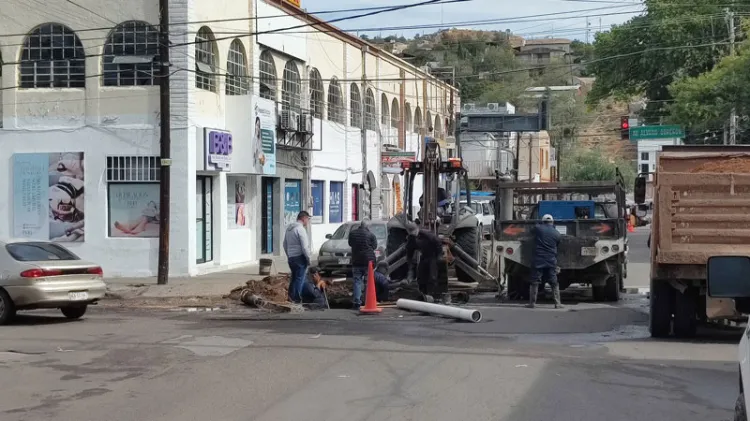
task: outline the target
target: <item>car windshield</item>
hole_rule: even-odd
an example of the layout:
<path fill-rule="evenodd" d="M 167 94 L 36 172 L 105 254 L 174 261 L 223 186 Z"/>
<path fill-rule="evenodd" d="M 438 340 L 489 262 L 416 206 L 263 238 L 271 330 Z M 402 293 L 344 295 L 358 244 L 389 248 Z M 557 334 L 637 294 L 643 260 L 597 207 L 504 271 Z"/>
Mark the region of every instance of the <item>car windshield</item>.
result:
<path fill-rule="evenodd" d="M 371 232 L 375 235 L 378 240 L 382 240 L 386 239 L 387 233 L 387 228 L 385 224 L 372 224 L 370 227 Z"/>
<path fill-rule="evenodd" d="M 78 256 L 61 246 L 53 243 L 29 242 L 13 243 L 6 245 L 6 249 L 11 256 L 17 261 L 58 261 L 62 260 L 67 261 L 76 260 L 80 260 Z"/>
<path fill-rule="evenodd" d="M 346 238 L 346 234 L 351 224 L 342 224 L 334 233 L 331 238 L 331 239 L 335 239 L 337 240 Z"/>

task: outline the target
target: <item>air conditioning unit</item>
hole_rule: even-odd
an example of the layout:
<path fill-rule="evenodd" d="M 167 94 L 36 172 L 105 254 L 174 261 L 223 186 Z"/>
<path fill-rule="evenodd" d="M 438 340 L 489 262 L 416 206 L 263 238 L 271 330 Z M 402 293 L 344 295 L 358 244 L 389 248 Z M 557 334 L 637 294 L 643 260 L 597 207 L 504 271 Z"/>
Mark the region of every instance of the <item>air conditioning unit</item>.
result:
<path fill-rule="evenodd" d="M 467 103 L 463 105 L 463 110 L 466 111 L 474 111 L 476 107 L 474 103 Z"/>
<path fill-rule="evenodd" d="M 296 112 L 288 110 L 283 110 L 281 114 L 281 119 L 280 125 L 282 129 L 290 131 L 297 131 L 299 127 L 300 114 Z"/>
<path fill-rule="evenodd" d="M 304 113 L 299 115 L 299 120 L 298 131 L 305 133 L 313 133 L 313 115 L 308 113 Z"/>
<path fill-rule="evenodd" d="M 496 111 L 499 110 L 499 103 L 488 103 L 487 106 L 488 110 L 492 111 Z"/>

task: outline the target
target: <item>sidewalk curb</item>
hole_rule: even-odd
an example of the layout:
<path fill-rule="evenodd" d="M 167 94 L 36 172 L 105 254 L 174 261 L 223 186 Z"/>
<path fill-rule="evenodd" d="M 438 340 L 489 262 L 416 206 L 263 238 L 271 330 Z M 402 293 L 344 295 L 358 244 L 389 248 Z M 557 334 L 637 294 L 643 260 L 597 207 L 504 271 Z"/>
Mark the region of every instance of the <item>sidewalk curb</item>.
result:
<path fill-rule="evenodd" d="M 650 288 L 648 287 L 634 287 L 632 288 L 625 288 L 625 293 L 630 294 L 644 295 L 649 296 L 650 294 Z"/>

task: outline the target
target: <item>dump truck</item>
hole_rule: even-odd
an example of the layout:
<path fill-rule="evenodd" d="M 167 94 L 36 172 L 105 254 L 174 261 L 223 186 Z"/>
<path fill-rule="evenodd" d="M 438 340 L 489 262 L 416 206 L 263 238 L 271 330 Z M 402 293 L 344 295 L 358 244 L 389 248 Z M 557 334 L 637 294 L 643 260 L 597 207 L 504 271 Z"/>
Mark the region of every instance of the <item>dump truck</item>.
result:
<path fill-rule="evenodd" d="M 651 255 L 650 290 L 650 329 L 652 337 L 666 337 L 672 335 L 683 338 L 694 337 L 699 322 L 722 320 L 741 320 L 745 318 L 737 309 L 733 299 L 708 297 L 706 267 L 709 258 L 716 256 L 750 256 L 750 146 L 664 146 L 657 158 L 657 165 L 655 174 L 642 174 L 636 177 L 634 195 L 636 203 L 644 203 L 647 178 L 652 175 L 654 179 L 653 217 L 650 243 Z"/>

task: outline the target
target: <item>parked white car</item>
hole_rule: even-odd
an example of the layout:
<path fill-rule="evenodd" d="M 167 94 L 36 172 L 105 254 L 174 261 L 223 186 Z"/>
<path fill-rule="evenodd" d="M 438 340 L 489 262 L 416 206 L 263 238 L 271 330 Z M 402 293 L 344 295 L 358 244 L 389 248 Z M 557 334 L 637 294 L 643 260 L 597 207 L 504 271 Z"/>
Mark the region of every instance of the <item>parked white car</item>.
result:
<path fill-rule="evenodd" d="M 480 226 L 480 230 L 484 235 L 491 234 L 494 218 L 494 201 L 487 199 L 480 199 L 476 200 L 472 198 L 472 204 L 471 208 L 475 213 L 479 221 Z M 459 202 L 461 207 L 467 207 L 467 202 L 465 199 Z"/>
<path fill-rule="evenodd" d="M 750 314 L 750 281 L 750 256 L 715 256 L 708 259 L 707 272 L 708 294 L 710 298 L 719 299 L 733 299 L 737 313 Z M 745 394 L 745 389 L 750 387 L 750 324 L 747 324 L 739 345 L 738 353 L 739 377 L 739 392 L 735 407 L 734 421 L 748 421 L 747 408 L 749 404 L 750 390 Z"/>

